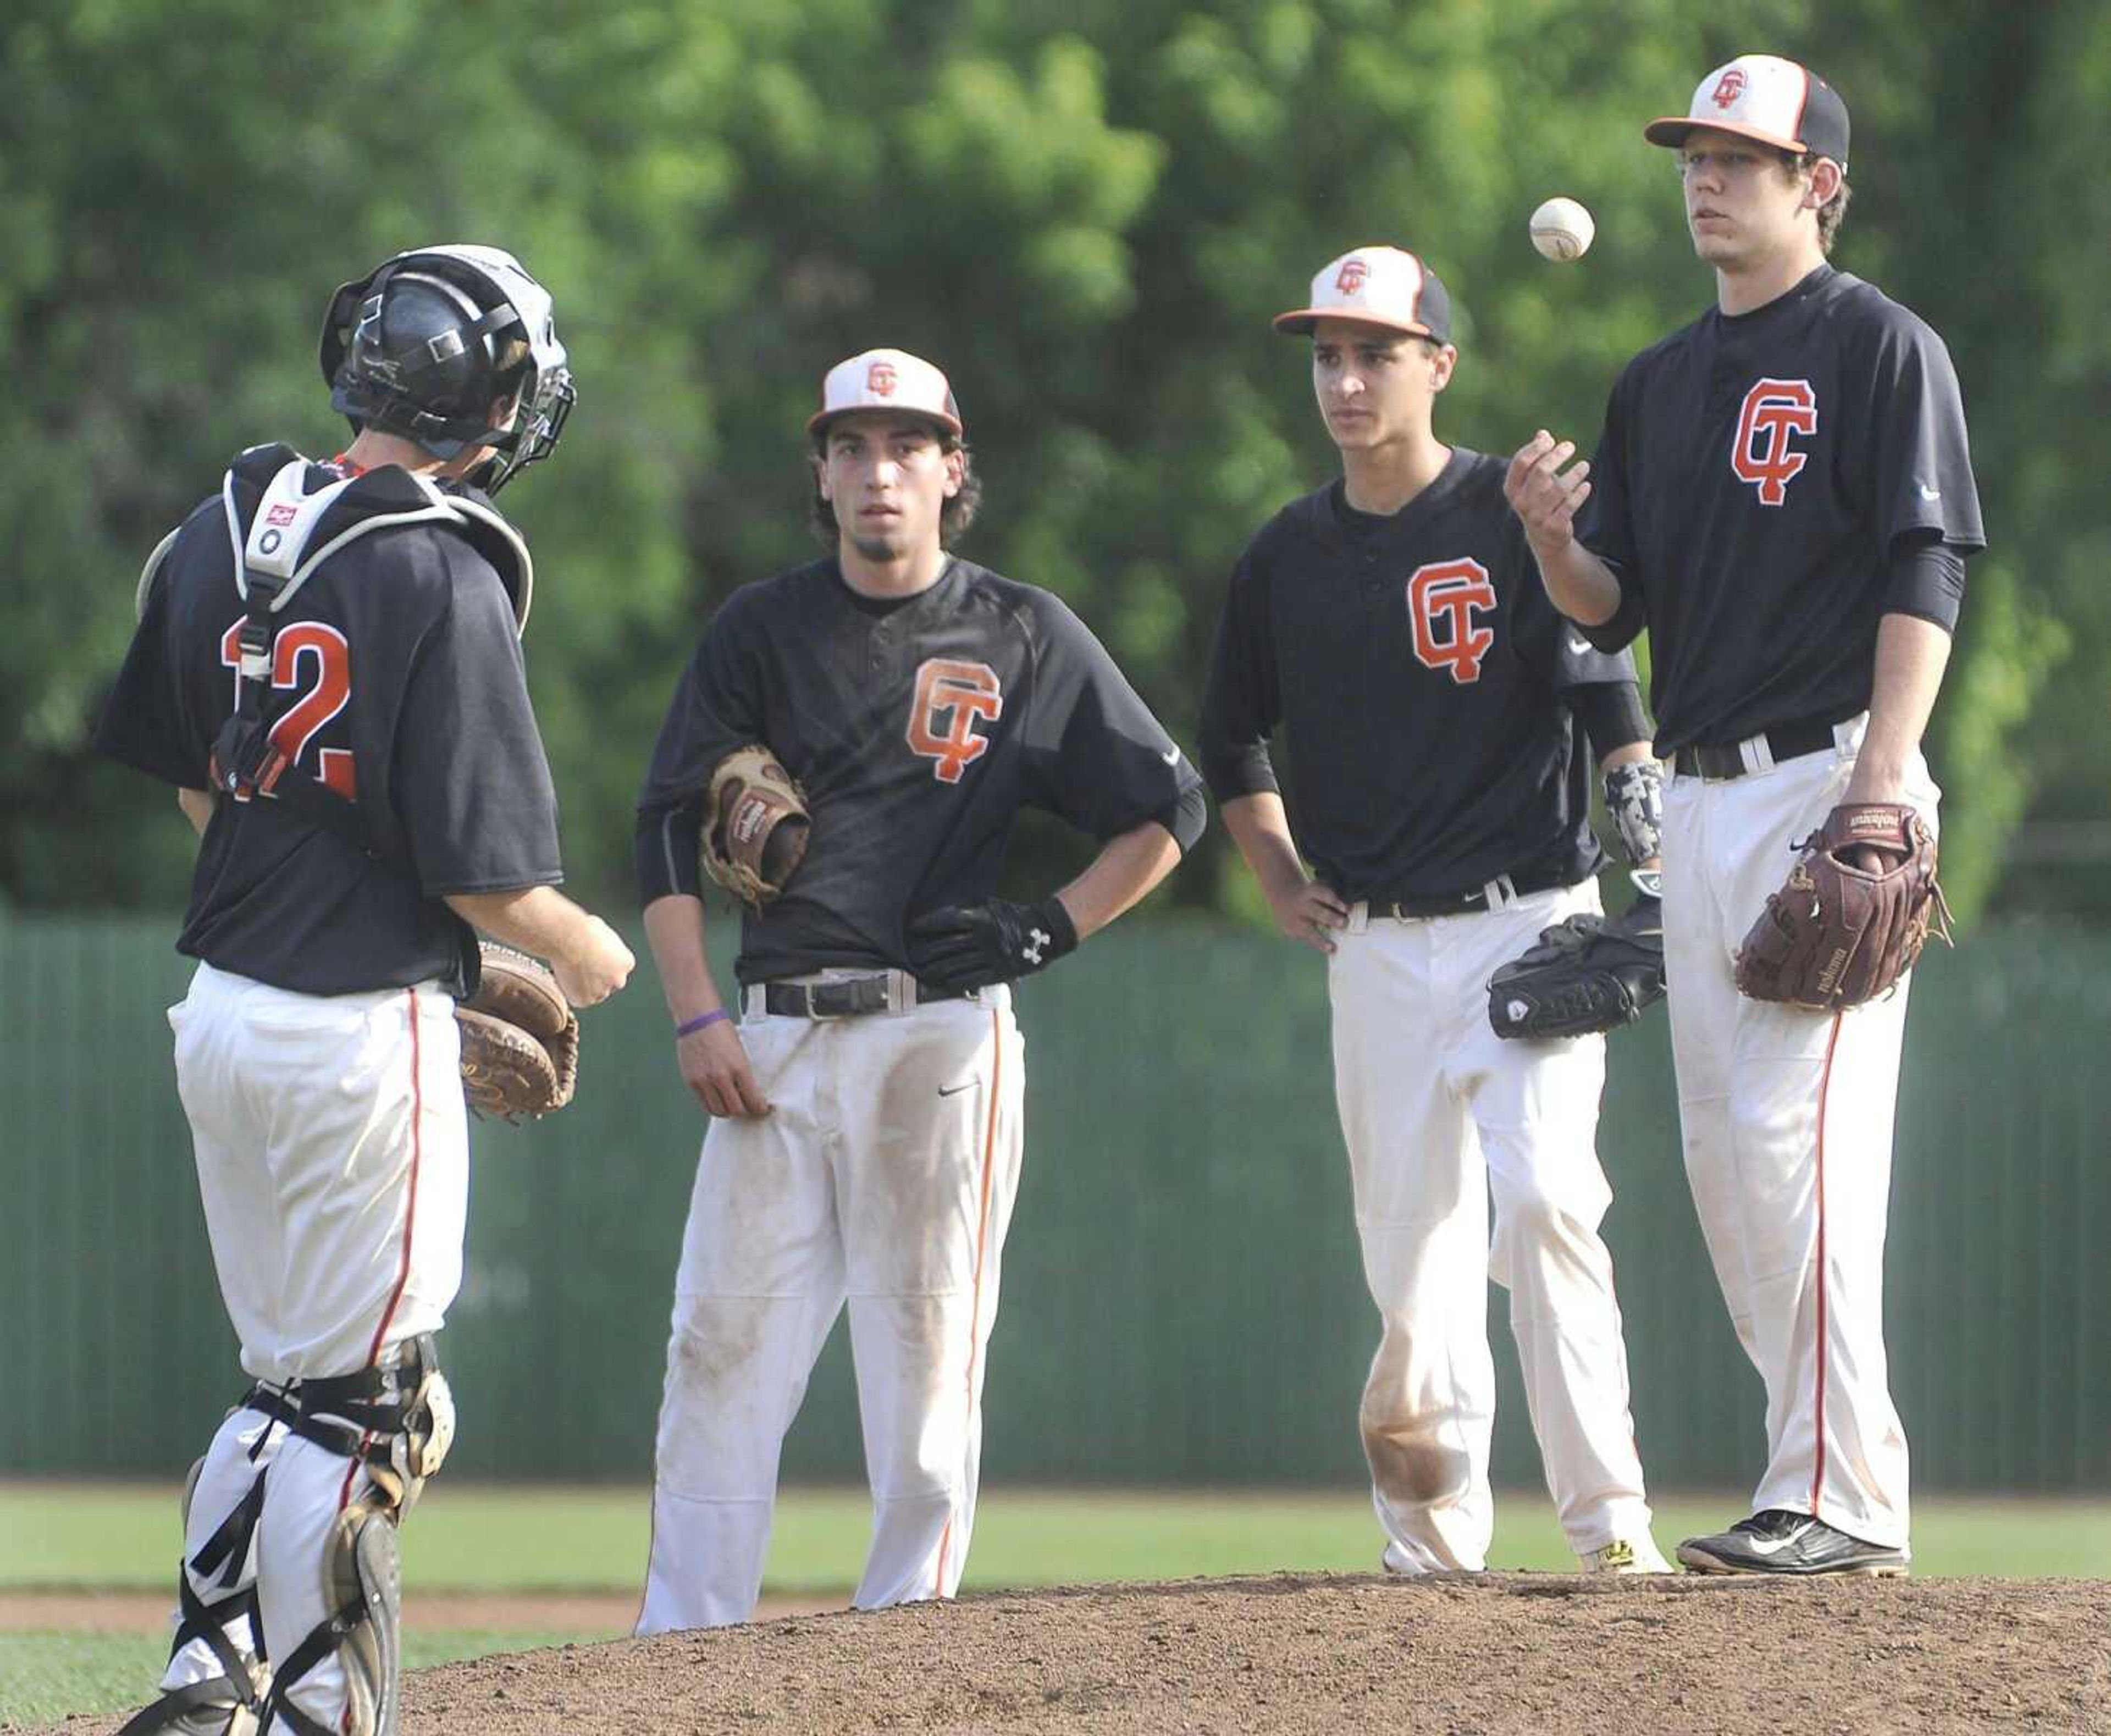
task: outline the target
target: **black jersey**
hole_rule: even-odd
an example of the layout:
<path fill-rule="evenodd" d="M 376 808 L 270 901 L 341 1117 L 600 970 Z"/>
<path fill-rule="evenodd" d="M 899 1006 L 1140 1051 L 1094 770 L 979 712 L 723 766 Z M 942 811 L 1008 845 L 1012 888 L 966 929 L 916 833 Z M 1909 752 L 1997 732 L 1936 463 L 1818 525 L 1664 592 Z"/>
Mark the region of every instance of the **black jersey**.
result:
<path fill-rule="evenodd" d="M 99 751 L 182 788 L 208 788 L 208 754 L 236 697 L 236 634 L 247 610 L 236 582 L 240 549 L 265 514 L 291 525 L 302 499 L 339 489 L 306 543 L 320 559 L 286 594 L 273 642 L 273 681 L 261 715 L 291 763 L 284 777 L 311 779 L 356 806 L 366 840 L 319 825 L 271 796 L 218 800 L 201 847 L 179 950 L 225 970 L 288 989 L 323 995 L 402 986 L 436 978 L 459 993 L 473 970 L 474 936 L 441 897 L 552 884 L 561 879 L 552 785 L 527 693 L 515 609 L 528 591 L 526 549 L 480 496 L 443 489 L 393 466 L 357 476 L 268 447 L 238 460 L 221 495 L 202 503 L 157 553 L 142 581 L 140 623 L 94 738 Z"/>
<path fill-rule="evenodd" d="M 1504 874 L 1541 884 L 1575 884 L 1604 862 L 1588 822 L 1588 757 L 1564 693 L 1609 682 L 1634 688 L 1632 660 L 1595 651 L 1550 606 L 1503 489 L 1505 463 L 1460 447 L 1435 481 L 1399 512 L 1385 518 L 1353 511 L 1340 481 L 1291 504 L 1260 532 L 1237 565 L 1220 619 L 1203 710 L 1199 754 L 1219 802 L 1278 788 L 1268 740 L 1279 725 L 1287 738 L 1298 845 L 1323 881 L 1349 900 L 1442 897 L 1476 888 Z"/>
<path fill-rule="evenodd" d="M 1187 848 L 1199 829 L 1199 779 L 1089 629 L 1054 595 L 956 558 L 933 587 L 891 607 L 860 598 L 829 557 L 738 590 L 709 625 L 672 700 L 639 800 L 638 871 L 643 899 L 696 889 L 699 798 L 717 761 L 744 743 L 765 742 L 804 788 L 813 820 L 809 848 L 788 890 L 762 914 L 746 913 L 737 975 L 747 984 L 834 966 L 906 967 L 904 928 L 915 916 L 993 893 L 1007 837 L 1021 806 L 1040 807 L 1101 839 L 1157 819 Z"/>
<path fill-rule="evenodd" d="M 1659 755 L 1691 743 L 1729 743 L 1791 721 L 1841 721 L 1868 707 L 1878 618 L 1894 607 L 1954 625 L 1954 599 L 1922 602 L 1891 594 L 1892 558 L 1904 543 L 1939 540 L 1963 555 L 1985 546 L 1959 384 L 1945 346 L 1920 319 L 1860 279 L 1825 266 L 1766 307 L 1733 317 L 1715 310 L 1633 359 L 1614 388 L 1577 534 L 1619 577 L 1621 611 L 1589 635 L 1600 646 L 1623 646 L 1648 626 Z"/>

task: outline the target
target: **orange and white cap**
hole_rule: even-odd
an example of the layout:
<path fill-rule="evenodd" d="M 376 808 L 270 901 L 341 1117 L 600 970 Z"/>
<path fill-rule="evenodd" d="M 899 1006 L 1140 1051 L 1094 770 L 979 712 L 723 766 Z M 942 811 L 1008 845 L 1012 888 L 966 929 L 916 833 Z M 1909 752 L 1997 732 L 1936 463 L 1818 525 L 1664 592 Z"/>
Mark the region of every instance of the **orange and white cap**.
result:
<path fill-rule="evenodd" d="M 876 411 L 910 414 L 928 418 L 956 438 L 965 431 L 947 376 L 930 362 L 899 349 L 876 348 L 848 358 L 829 370 L 822 384 L 821 407 L 806 424 L 809 434 L 819 434 L 837 417 L 856 411 Z"/>
<path fill-rule="evenodd" d="M 1440 343 L 1450 342 L 1450 307 L 1446 288 L 1415 254 L 1388 245 L 1359 247 L 1329 262 L 1312 279 L 1309 306 L 1278 315 L 1272 322 L 1278 331 L 1298 334 L 1309 334 L 1321 319 L 1344 319 L 1429 337 Z"/>
<path fill-rule="evenodd" d="M 1831 158 L 1846 166 L 1850 129 L 1845 103 L 1826 81 L 1799 63 L 1769 55 L 1744 55 L 1710 71 L 1696 86 L 1687 115 L 1657 118 L 1645 129 L 1645 137 L 1653 143 L 1677 148 L 1695 127 L 1705 127 L 1744 137 L 1786 152 Z"/>

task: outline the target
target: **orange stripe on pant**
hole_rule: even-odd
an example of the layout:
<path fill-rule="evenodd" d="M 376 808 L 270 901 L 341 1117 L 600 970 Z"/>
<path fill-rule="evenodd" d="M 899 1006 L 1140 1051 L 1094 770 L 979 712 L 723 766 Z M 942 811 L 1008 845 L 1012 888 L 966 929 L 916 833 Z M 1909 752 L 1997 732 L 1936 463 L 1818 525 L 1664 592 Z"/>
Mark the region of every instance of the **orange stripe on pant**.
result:
<path fill-rule="evenodd" d="M 971 1304 L 969 1351 L 966 1380 L 967 1416 L 973 1419 L 979 1344 L 979 1304 L 985 1257 L 996 1134 L 1002 1079 L 1002 1033 L 999 1014 L 992 1010 L 992 1064 L 989 1105 L 981 1169 L 976 1248 Z M 935 1590 L 943 1596 L 953 1522 L 950 1516 L 941 1537 Z"/>

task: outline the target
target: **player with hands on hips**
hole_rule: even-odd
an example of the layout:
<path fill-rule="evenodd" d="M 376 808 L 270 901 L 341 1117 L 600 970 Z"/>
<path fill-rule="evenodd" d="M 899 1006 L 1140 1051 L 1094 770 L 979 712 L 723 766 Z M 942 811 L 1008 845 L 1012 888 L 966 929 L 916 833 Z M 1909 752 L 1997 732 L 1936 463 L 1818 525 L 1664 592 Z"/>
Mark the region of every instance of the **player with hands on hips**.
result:
<path fill-rule="evenodd" d="M 938 368 L 901 350 L 875 349 L 829 369 L 809 429 L 814 520 L 828 555 L 737 591 L 707 625 L 671 702 L 639 800 L 638 865 L 647 932 L 674 1026 L 682 1078 L 714 1119 L 704 1138 L 678 1274 L 656 1457 L 652 1548 L 639 1633 L 746 1621 L 759 1596 L 781 1443 L 833 1320 L 847 1303 L 875 1522 L 857 1607 L 952 1596 L 968 1554 L 978 1492 L 984 1360 L 1022 1151 L 1023 1051 L 1009 984 L 1054 963 L 1152 889 L 1201 832 L 1201 781 L 1090 631 L 1054 596 L 953 555 L 980 495 L 953 393 Z M 1086 871 L 1047 899 L 1018 904 L 994 895 L 1006 837 L 1025 805 L 1049 811 L 1102 842 Z M 706 962 L 700 872 L 747 890 L 733 1003 L 723 1002 Z M 756 752 L 784 775 L 750 806 L 725 807 L 729 758 Z M 726 858 L 768 866 L 773 825 L 804 825 L 803 839 L 751 884 Z"/>
<path fill-rule="evenodd" d="M 1202 769 L 1283 934 L 1327 955 L 1336 1083 L 1367 1282 L 1383 1324 L 1359 1413 L 1387 1570 L 1403 1574 L 1484 1568 L 1494 1515 L 1488 1475 L 1496 1386 L 1486 1325 L 1488 1278 L 1505 1284 L 1547 1479 L 1568 1543 L 1587 1571 L 1661 1572 L 1629 1411 L 1626 1357 L 1609 1254 L 1598 1231 L 1611 1194 L 1593 1144 L 1605 1070 L 1605 1036 L 1505 1042 L 1488 1020 L 1489 978 L 1552 925 L 1600 915 L 1595 874 L 1605 860 L 1588 825 L 1590 760 L 1638 784 L 1654 777 L 1631 660 L 1593 651 L 1554 611 L 1537 583 L 1496 459 L 1438 441 L 1432 412 L 1458 362 L 1445 285 L 1410 252 L 1360 246 L 1321 269 L 1305 306 L 1278 318 L 1278 329 L 1309 337 L 1318 410 L 1340 455 L 1341 479 L 1287 507 L 1255 537 L 1234 569 L 1219 623 L 1200 731 Z M 1284 729 L 1298 823 L 1293 837 L 1269 745 Z M 1640 861 L 1654 861 L 1654 834 L 1637 825 L 1628 841 Z"/>
<path fill-rule="evenodd" d="M 479 929 L 552 961 L 564 994 L 587 1007 L 621 987 L 633 960 L 615 932 L 561 894 L 555 799 L 519 647 L 532 598 L 531 560 L 491 496 L 556 446 L 574 394 L 548 293 L 506 252 L 450 244 L 401 254 L 336 292 L 322 333 L 321 371 L 355 438 L 327 463 L 275 445 L 252 449 L 150 557 L 138 587 L 139 624 L 96 732 L 98 749 L 173 785 L 202 842 L 179 950 L 199 961 L 184 1002 L 170 1011 L 175 1064 L 220 1287 L 252 1382 L 188 1480 L 174 1640 L 160 1697 L 124 1726 L 127 1736 L 284 1730 L 296 1736 L 393 1736 L 402 1665 L 397 1529 L 448 1450 L 455 1413 L 434 1343 L 461 1282 L 468 1177 L 467 1121 L 455 1002 L 477 987 Z"/>
<path fill-rule="evenodd" d="M 1882 1258 L 1910 963 L 1927 932 L 1939 794 L 1920 751 L 1962 601 L 1966 559 L 1985 546 L 1959 384 L 1943 341 L 1917 316 L 1827 261 L 1849 201 L 1847 106 L 1821 77 L 1790 60 L 1745 54 L 1706 75 L 1684 113 L 1650 122 L 1645 136 L 1673 152 L 1694 251 L 1714 270 L 1715 306 L 1630 362 L 1614 388 L 1594 459 L 1543 429 L 1514 455 L 1506 484 L 1551 598 L 1594 644 L 1611 650 L 1650 632 L 1658 751 L 1675 770 L 1665 798 L 1664 941 L 1687 1173 L 1729 1317 L 1767 1389 L 1767 1462 L 1747 1518 L 1678 1550 L 1697 1571 L 1897 1575 L 1909 1566 L 1907 1439 L 1888 1388 L 1882 1313 Z M 1838 862 L 1795 861 L 1807 842 Z"/>

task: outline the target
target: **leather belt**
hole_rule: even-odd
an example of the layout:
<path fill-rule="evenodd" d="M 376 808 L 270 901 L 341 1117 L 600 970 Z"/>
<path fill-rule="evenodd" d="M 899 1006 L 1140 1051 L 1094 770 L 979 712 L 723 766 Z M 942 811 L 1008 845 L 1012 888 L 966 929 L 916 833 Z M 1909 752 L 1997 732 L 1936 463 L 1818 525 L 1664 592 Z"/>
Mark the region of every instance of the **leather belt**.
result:
<path fill-rule="evenodd" d="M 886 972 L 876 975 L 810 984 L 774 982 L 761 985 L 763 1010 L 771 1016 L 824 1020 L 887 1012 L 895 1008 L 894 978 Z M 942 989 L 903 977 L 904 986 L 913 986 L 915 1002 L 919 1004 L 966 998 L 973 991 Z"/>
<path fill-rule="evenodd" d="M 1414 896 L 1394 902 L 1369 901 L 1367 912 L 1371 918 L 1419 920 L 1485 911 L 1492 907 L 1491 893 L 1502 896 L 1506 901 L 1569 884 L 1556 874 L 1543 871 L 1535 875 L 1499 876 L 1496 880 L 1465 892 L 1453 894 Z"/>
<path fill-rule="evenodd" d="M 1805 720 L 1790 723 L 1749 738 L 1747 742 L 1718 745 L 1692 743 L 1675 750 L 1673 765 L 1677 775 L 1718 780 L 1734 779 L 1760 768 L 1750 761 L 1746 748 L 1764 744 L 1772 764 L 1835 748 L 1836 723 L 1828 720 Z"/>

